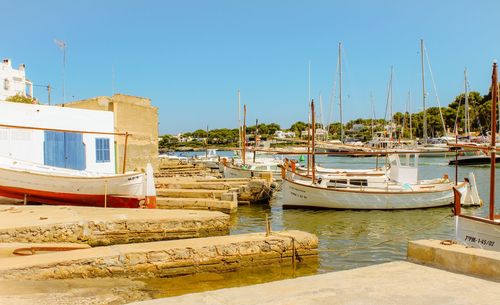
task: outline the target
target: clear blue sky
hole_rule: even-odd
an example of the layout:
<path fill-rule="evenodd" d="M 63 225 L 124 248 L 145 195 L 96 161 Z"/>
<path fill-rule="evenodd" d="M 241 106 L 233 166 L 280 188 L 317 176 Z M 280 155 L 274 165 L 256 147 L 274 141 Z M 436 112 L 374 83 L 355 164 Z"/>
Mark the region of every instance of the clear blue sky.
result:
<path fill-rule="evenodd" d="M 112 94 L 112 66 L 115 71 L 115 92 L 148 97 L 159 107 L 160 134 L 198 129 L 227 127 L 237 128 L 237 88 L 241 90 L 242 101 L 248 105 L 248 121 L 254 123 L 256 116 L 262 122 L 276 122 L 287 128 L 297 120 L 307 121 L 308 75 L 308 62 L 311 61 L 312 98 L 323 94 L 325 118 L 336 68 L 338 41 L 344 43 L 344 114 L 345 120 L 371 116 L 370 91 L 374 95 L 377 117 L 383 117 L 390 67 L 394 66 L 394 111 L 404 110 L 408 89 L 412 92 L 412 111 L 421 111 L 419 38 L 425 39 L 441 102 L 446 105 L 463 90 L 463 68 L 468 67 L 471 88 L 485 94 L 489 85 L 492 59 L 500 58 L 500 1 L 270 1 L 125 1 L 18 1 L 0 0 L 3 28 L 0 43 L 0 56 L 11 58 L 15 65 L 26 63 L 28 76 L 36 84 L 52 84 L 55 88 L 53 97 L 56 102 L 61 102 L 62 53 L 54 43 L 54 38 L 65 40 L 67 44 L 66 100 Z M 436 105 L 431 81 L 428 76 L 429 106 Z M 42 102 L 46 102 L 46 92 L 37 87 L 35 94 Z M 336 104 L 334 116 L 338 120 L 338 109 Z"/>

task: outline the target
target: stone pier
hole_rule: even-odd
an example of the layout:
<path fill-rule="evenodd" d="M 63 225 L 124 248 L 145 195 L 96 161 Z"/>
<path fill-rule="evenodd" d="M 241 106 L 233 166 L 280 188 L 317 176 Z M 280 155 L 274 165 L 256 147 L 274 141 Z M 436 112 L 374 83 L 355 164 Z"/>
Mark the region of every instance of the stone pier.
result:
<path fill-rule="evenodd" d="M 26 279 L 33 280 L 102 277 L 122 277 L 145 278 L 186 275 L 203 272 L 226 272 L 254 266 L 299 264 L 305 260 L 309 261 L 313 260 L 317 262 L 317 254 L 318 240 L 315 235 L 299 231 L 274 232 L 269 237 L 264 233 L 255 233 L 236 235 L 144 243 L 115 245 L 86 249 L 19 257 L 7 257 L 0 260 L 0 279 Z"/>
<path fill-rule="evenodd" d="M 152 241 L 225 235 L 229 233 L 229 216 L 221 212 L 180 210 L 136 209 L 103 208 L 60 206 L 0 206 L 0 242 L 33 242 L 37 243 L 58 242 L 84 243 L 93 246 Z"/>
<path fill-rule="evenodd" d="M 413 262 L 440 268 L 447 270 L 490 279 L 500 282 L 500 252 L 486 250 L 475 248 L 470 248 L 450 241 L 432 240 L 418 240 L 409 242 L 407 252 L 408 260 Z"/>

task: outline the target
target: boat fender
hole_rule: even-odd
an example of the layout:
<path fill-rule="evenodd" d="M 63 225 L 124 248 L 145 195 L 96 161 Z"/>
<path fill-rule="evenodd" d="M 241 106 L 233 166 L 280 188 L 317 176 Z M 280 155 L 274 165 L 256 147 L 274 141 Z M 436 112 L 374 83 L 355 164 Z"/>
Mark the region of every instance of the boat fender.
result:
<path fill-rule="evenodd" d="M 296 162 L 297 161 L 293 160 L 291 162 L 291 168 L 292 172 L 294 172 L 295 174 L 296 170 Z"/>

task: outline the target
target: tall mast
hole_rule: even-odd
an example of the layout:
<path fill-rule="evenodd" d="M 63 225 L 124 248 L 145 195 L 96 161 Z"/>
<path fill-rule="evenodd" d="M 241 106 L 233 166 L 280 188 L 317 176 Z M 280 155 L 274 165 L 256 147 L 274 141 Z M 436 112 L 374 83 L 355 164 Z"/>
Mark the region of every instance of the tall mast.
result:
<path fill-rule="evenodd" d="M 315 129 L 316 131 L 315 122 L 315 117 L 314 100 L 312 100 L 311 103 L 311 107 L 312 127 L 312 145 L 311 143 L 312 149 L 312 156 L 311 160 L 312 166 L 311 165 L 312 173 L 312 180 L 313 184 L 314 184 L 316 180 L 315 177 Z"/>
<path fill-rule="evenodd" d="M 239 88 L 237 92 L 238 104 L 238 127 L 239 133 L 238 146 L 240 150 L 242 147 L 242 134 L 241 117 L 241 109 L 240 96 L 240 92 Z"/>
<path fill-rule="evenodd" d="M 244 104 L 243 118 L 242 135 L 242 158 L 243 164 L 246 164 L 246 104 Z"/>
<path fill-rule="evenodd" d="M 310 113 L 308 113 L 308 117 L 307 132 L 307 175 L 309 175 L 311 160 L 310 152 L 311 130 L 311 118 Z"/>
<path fill-rule="evenodd" d="M 206 159 L 208 159 L 208 147 L 209 131 L 209 127 L 207 124 L 206 133 L 205 147 L 206 151 Z"/>
<path fill-rule="evenodd" d="M 464 113 L 465 119 L 465 132 L 468 138 L 470 139 L 470 128 L 469 113 L 468 90 L 467 73 L 467 69 L 464 69 L 464 73 L 465 99 L 465 115 Z"/>
<path fill-rule="evenodd" d="M 308 114 L 308 122 L 307 129 L 308 127 L 307 140 L 308 153 L 307 156 L 307 175 L 309 175 L 310 164 L 311 160 L 310 155 L 310 133 L 311 129 L 310 122 L 310 113 L 309 112 Z M 308 66 L 308 98 L 307 102 L 309 107 L 309 102 L 311 99 L 311 62 L 309 59 Z M 310 110 L 311 109 L 308 109 L 308 113 Z"/>
<path fill-rule="evenodd" d="M 311 99 L 311 62 L 309 59 L 308 66 L 308 104 Z"/>
<path fill-rule="evenodd" d="M 394 126 L 393 117 L 393 100 L 392 102 L 393 96 L 393 66 L 391 66 L 390 81 L 390 85 L 389 98 L 390 96 L 389 102 L 390 120 L 390 138 L 393 138 L 393 124 Z"/>
<path fill-rule="evenodd" d="M 374 137 L 374 119 L 375 113 L 374 106 L 373 95 L 371 91 L 370 93 L 370 98 L 372 111 L 371 124 L 371 132 L 372 140 Z"/>
<path fill-rule="evenodd" d="M 411 92 L 409 89 L 408 94 L 408 106 L 409 124 L 409 135 L 411 141 L 412 139 L 412 122 L 411 105 Z"/>
<path fill-rule="evenodd" d="M 498 93 L 498 84 L 497 65 L 496 60 L 493 65 L 492 86 L 492 97 L 491 120 L 491 155 L 490 178 L 490 197 L 489 216 L 490 220 L 495 221 L 495 210 L 494 206 L 495 200 L 495 190 L 496 152 L 496 123 L 497 119 L 496 117 L 497 113 Z"/>
<path fill-rule="evenodd" d="M 424 66 L 424 43 L 423 39 L 420 40 L 421 56 L 421 63 L 422 83 L 422 91 L 423 111 L 423 134 L 424 144 L 427 144 L 428 137 L 427 134 L 427 126 L 426 105 L 426 98 L 425 87 Z"/>
<path fill-rule="evenodd" d="M 322 96 L 320 93 L 319 97 L 320 107 L 320 120 L 319 118 L 321 128 L 323 129 L 325 128 L 323 112 L 323 103 Z M 325 142 L 326 140 L 326 138 L 324 134 L 323 139 Z"/>
<path fill-rule="evenodd" d="M 342 44 L 343 43 L 339 42 L 338 50 L 338 54 L 339 74 L 339 104 L 340 118 L 340 122 L 341 133 L 340 135 L 342 144 L 344 141 L 344 131 L 343 120 L 342 101 L 342 61 L 341 52 Z"/>
<path fill-rule="evenodd" d="M 257 146 L 258 127 L 258 119 L 256 119 L 256 125 L 254 137 L 254 151 L 253 160 L 254 164 L 256 162 Z"/>

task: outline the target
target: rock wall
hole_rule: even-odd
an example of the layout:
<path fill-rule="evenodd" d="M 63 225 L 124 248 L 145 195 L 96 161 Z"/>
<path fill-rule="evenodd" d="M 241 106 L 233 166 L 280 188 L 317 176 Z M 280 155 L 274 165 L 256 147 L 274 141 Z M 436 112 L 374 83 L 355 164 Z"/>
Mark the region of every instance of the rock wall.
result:
<path fill-rule="evenodd" d="M 84 243 L 94 246 L 130 243 L 189 238 L 225 235 L 229 233 L 229 216 L 219 212 L 189 211 L 136 210 L 68 207 L 61 208 L 57 207 L 42 207 L 16 206 L 0 211 L 0 220 L 9 217 L 15 223 L 11 224 L 4 222 L 0 227 L 0 242 L 4 243 L 11 242 L 61 242 Z M 18 221 L 14 221 L 17 217 Z"/>
<path fill-rule="evenodd" d="M 5 258 L 0 269 L 0 278 L 11 279 L 54 279 L 100 277 L 125 277 L 142 278 L 176 276 L 205 272 L 226 272 L 246 267 L 282 264 L 282 265 L 297 264 L 306 259 L 317 261 L 317 254 L 318 240 L 316 236 L 308 233 L 297 231 L 284 231 L 266 237 L 264 233 L 255 233 L 230 236 L 136 244 L 132 245 L 119 245 L 80 250 L 69 251 L 65 253 L 52 253 L 41 256 L 35 257 L 30 261 L 23 257 Z"/>

